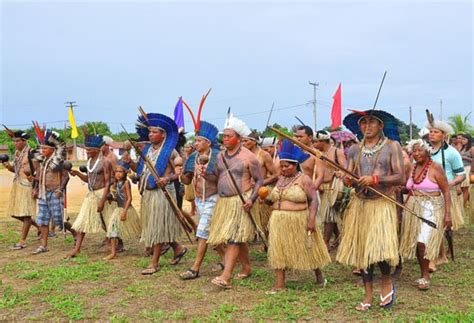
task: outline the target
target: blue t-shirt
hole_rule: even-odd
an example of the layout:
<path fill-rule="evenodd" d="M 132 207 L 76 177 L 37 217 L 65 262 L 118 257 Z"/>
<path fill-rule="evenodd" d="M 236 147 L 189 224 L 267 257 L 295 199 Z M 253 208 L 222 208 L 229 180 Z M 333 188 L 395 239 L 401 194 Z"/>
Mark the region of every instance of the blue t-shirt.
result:
<path fill-rule="evenodd" d="M 453 180 L 456 176 L 461 175 L 465 173 L 463 162 L 460 154 L 453 146 L 448 146 L 444 151 L 445 166 L 444 170 L 448 180 L 449 181 Z M 432 155 L 432 160 L 437 163 L 443 167 L 441 148 L 436 153 Z"/>

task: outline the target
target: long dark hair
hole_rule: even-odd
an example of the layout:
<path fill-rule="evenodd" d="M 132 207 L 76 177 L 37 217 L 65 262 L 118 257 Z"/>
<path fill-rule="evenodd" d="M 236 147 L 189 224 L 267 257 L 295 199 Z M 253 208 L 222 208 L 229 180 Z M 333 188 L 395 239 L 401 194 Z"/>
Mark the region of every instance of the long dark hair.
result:
<path fill-rule="evenodd" d="M 461 151 L 470 151 L 472 147 L 472 143 L 473 139 L 472 139 L 471 135 L 467 134 L 458 134 L 458 136 L 461 136 L 467 139 L 467 143 L 461 147 Z"/>

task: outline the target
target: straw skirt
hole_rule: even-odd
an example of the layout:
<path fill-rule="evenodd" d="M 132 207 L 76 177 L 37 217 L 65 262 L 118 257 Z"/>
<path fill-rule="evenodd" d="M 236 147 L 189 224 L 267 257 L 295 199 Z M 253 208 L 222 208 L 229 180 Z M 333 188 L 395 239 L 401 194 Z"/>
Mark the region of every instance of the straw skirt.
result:
<path fill-rule="evenodd" d="M 353 196 L 343 216 L 342 238 L 338 250 L 336 260 L 340 263 L 358 268 L 366 268 L 370 265 L 382 261 L 386 261 L 392 266 L 397 265 L 399 261 L 398 250 L 397 225 L 397 213 L 395 204 L 381 198 L 375 199 L 362 199 L 357 196 Z"/>
<path fill-rule="evenodd" d="M 96 211 L 103 194 L 104 189 L 100 189 L 95 191 L 88 191 L 77 217 L 74 222 L 72 228 L 78 232 L 87 233 L 97 233 L 103 231 L 103 226 L 100 213 Z M 106 202 L 102 213 L 102 217 L 106 225 L 105 219 L 107 212 L 110 212 L 110 206 L 108 202 Z"/>
<path fill-rule="evenodd" d="M 181 229 L 179 221 L 166 197 L 161 189 L 156 189 L 154 190 L 145 190 L 141 200 L 141 209 L 142 231 L 141 240 L 145 245 L 147 247 L 151 247 L 157 244 L 174 242 L 178 240 L 181 232 Z M 174 184 L 171 183 L 166 186 L 166 188 L 170 196 L 174 201 L 176 196 Z"/>
<path fill-rule="evenodd" d="M 466 175 L 466 177 L 462 183 L 461 182 L 461 187 L 470 187 L 470 174 L 471 166 L 469 165 L 464 167 Z"/>
<path fill-rule="evenodd" d="M 334 209 L 331 204 L 331 195 L 335 192 L 332 192 L 332 182 L 330 182 L 321 184 L 322 194 L 320 191 L 320 197 L 319 216 L 322 223 L 336 223 L 336 213 Z"/>
<path fill-rule="evenodd" d="M 443 238 L 444 230 L 443 226 L 444 222 L 444 201 L 442 196 L 437 197 L 417 196 L 410 196 L 406 204 L 407 207 L 413 210 L 418 215 L 435 223 L 438 229 L 432 228 L 414 216 L 404 211 L 402 219 L 400 239 L 400 255 L 405 259 L 412 259 L 416 258 L 416 251 L 418 242 L 425 244 L 425 253 L 424 258 L 430 260 L 434 260 L 438 258 L 440 248 Z"/>
<path fill-rule="evenodd" d="M 141 220 L 133 206 L 129 206 L 127 213 L 127 217 L 125 221 L 122 221 L 120 218 L 124 208 L 120 207 L 116 207 L 113 212 L 107 227 L 108 228 L 107 235 L 108 238 L 136 239 L 140 238 L 141 232 Z"/>
<path fill-rule="evenodd" d="M 452 226 L 452 230 L 455 231 L 459 230 L 464 224 L 464 217 L 463 198 L 462 194 L 458 196 L 456 188 L 450 188 L 451 202 L 451 212 Z"/>
<path fill-rule="evenodd" d="M 212 217 L 208 244 L 215 245 L 230 243 L 246 243 L 254 240 L 255 234 L 255 229 L 248 213 L 244 211 L 241 200 L 237 194 L 236 196 L 226 197 L 219 197 Z M 251 211 L 253 217 L 258 203 L 255 203 Z M 244 198 L 248 198 L 251 192 L 250 191 L 244 194 Z"/>
<path fill-rule="evenodd" d="M 37 204 L 36 200 L 32 196 L 32 187 L 31 183 L 22 181 L 14 180 L 11 190 L 6 212 L 5 215 L 9 216 L 22 217 L 35 216 L 37 211 Z"/>
<path fill-rule="evenodd" d="M 311 235 L 307 235 L 307 228 L 308 210 L 298 211 L 289 211 L 273 210 L 269 224 L 269 239 L 268 260 L 271 267 L 275 269 L 314 270 L 314 269 L 321 268 L 325 265 L 332 262 L 318 227 Z"/>
<path fill-rule="evenodd" d="M 255 204 L 255 207 L 252 208 L 254 217 L 255 217 L 255 221 L 260 230 L 264 233 L 266 237 L 268 237 L 269 227 L 268 229 L 270 217 L 272 212 L 272 207 L 269 205 L 265 203 L 261 203 L 257 201 Z"/>

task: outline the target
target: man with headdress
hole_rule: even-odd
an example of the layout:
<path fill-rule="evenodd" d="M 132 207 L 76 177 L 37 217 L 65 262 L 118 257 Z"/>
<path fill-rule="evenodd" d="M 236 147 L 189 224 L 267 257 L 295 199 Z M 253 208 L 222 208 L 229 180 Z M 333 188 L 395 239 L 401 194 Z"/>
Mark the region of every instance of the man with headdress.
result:
<path fill-rule="evenodd" d="M 351 146 L 348 156 L 348 170 L 359 176 L 357 183 L 345 177 L 346 185 L 355 185 L 356 192 L 349 204 L 343 216 L 343 229 L 341 241 L 336 258 L 340 263 L 358 268 L 363 268 L 362 274 L 365 290 L 365 296 L 362 302 L 355 309 L 363 312 L 371 308 L 373 299 L 373 277 L 374 265 L 378 264 L 382 273 L 381 301 L 379 305 L 383 308 L 391 307 L 395 299 L 395 289 L 390 276 L 391 266 L 395 266 L 399 263 L 397 229 L 397 214 L 396 205 L 367 189 L 370 186 L 388 195 L 393 197 L 396 186 L 403 184 L 405 179 L 401 147 L 399 141 L 397 119 L 387 112 L 379 110 L 370 110 L 366 111 L 355 111 L 344 118 L 344 125 L 361 139 L 363 144 Z"/>
<path fill-rule="evenodd" d="M 243 136 L 242 141 L 243 146 L 255 154 L 260 164 L 261 168 L 261 172 L 263 180 L 263 186 L 268 186 L 270 190 L 273 185 L 278 179 L 278 175 L 275 169 L 272 156 L 261 148 L 257 144 L 259 137 L 255 131 L 251 131 L 251 132 Z M 255 217 L 256 223 L 265 234 L 268 237 L 268 223 L 271 213 L 271 208 L 266 204 L 262 203 L 258 203 L 256 207 Z"/>
<path fill-rule="evenodd" d="M 173 207 L 166 197 L 163 188 L 167 191 L 169 198 L 176 201 L 175 187 L 173 183 L 177 176 L 174 172 L 174 161 L 178 154 L 175 149 L 178 139 L 178 129 L 173 119 L 158 113 L 143 113 L 137 121 L 137 132 L 141 138 L 148 136 L 150 143 L 146 145 L 143 151 L 144 156 L 150 161 L 159 177 L 157 182 L 146 162 L 141 157 L 137 164 L 131 162 L 131 167 L 140 176 L 139 189 L 142 195 L 140 212 L 142 221 L 142 234 L 141 241 L 148 247 L 152 248 L 153 252 L 150 264 L 141 274 L 150 276 L 159 270 L 159 262 L 162 246 L 177 241 L 181 232 L 180 223 Z M 174 261 L 182 258 L 188 249 L 176 243 Z"/>
<path fill-rule="evenodd" d="M 220 152 L 217 158 L 217 189 L 219 196 L 212 219 L 208 243 L 212 245 L 227 244 L 225 255 L 225 268 L 221 275 L 213 279 L 212 283 L 223 288 L 231 288 L 230 281 L 237 259 L 242 264 L 242 270 L 234 279 L 243 279 L 249 277 L 251 271 L 249 257 L 248 243 L 254 239 L 256 228 L 251 218 L 251 210 L 257 198 L 257 193 L 263 182 L 260 164 L 254 154 L 241 145 L 241 137 L 250 132 L 245 123 L 229 114 L 224 126 L 223 145 L 226 149 Z M 245 200 L 244 204 L 241 200 L 241 196 Z"/>
<path fill-rule="evenodd" d="M 110 190 L 111 178 L 112 175 L 111 170 L 110 163 L 100 152 L 101 148 L 104 144 L 102 135 L 90 135 L 85 132 L 84 145 L 88 157 L 87 164 L 87 173 L 84 174 L 76 170 L 70 170 L 71 176 L 77 176 L 88 185 L 88 191 L 80 210 L 73 224 L 73 229 L 77 231 L 76 242 L 74 249 L 66 255 L 66 258 L 74 257 L 79 254 L 86 233 L 97 233 L 103 231 L 107 231 L 106 224 L 107 215 L 109 211 L 109 204 L 107 201 Z"/>
<path fill-rule="evenodd" d="M 220 150 L 216 147 L 217 141 L 218 129 L 213 125 L 204 121 L 197 121 L 200 123 L 195 125 L 195 140 L 194 144 L 195 150 L 186 161 L 181 181 L 187 185 L 192 185 L 195 191 L 196 197 L 196 208 L 199 219 L 196 235 L 198 239 L 196 259 L 191 267 L 179 275 L 184 280 L 194 279 L 198 277 L 201 265 L 207 250 L 207 241 L 209 237 L 209 231 L 213 213 L 218 199 L 217 182 L 217 157 Z M 221 257 L 221 264 L 223 264 L 224 252 L 222 245 L 220 245 L 215 248 Z"/>
<path fill-rule="evenodd" d="M 322 176 L 316 176 L 322 182 L 315 185 L 319 187 L 321 202 L 319 212 L 321 220 L 324 225 L 324 229 L 323 233 L 324 241 L 328 249 L 331 237 L 334 232 L 335 236 L 335 241 L 338 242 L 339 238 L 339 231 L 337 223 L 340 219 L 340 215 L 331 203 L 333 194 L 338 194 L 338 187 L 334 182 L 338 180 L 334 169 L 325 165 L 323 162 L 316 169 L 317 174 L 322 173 Z M 346 160 L 344 153 L 342 149 L 338 149 L 330 144 L 331 135 L 328 131 L 316 131 L 316 135 L 314 138 L 314 145 L 325 157 L 342 166 L 345 166 Z"/>
<path fill-rule="evenodd" d="M 40 145 L 43 161 L 36 176 L 38 183 L 38 187 L 35 191 L 38 196 L 38 212 L 36 222 L 40 226 L 41 236 L 41 245 L 32 254 L 39 254 L 49 251 L 48 246 L 48 233 L 50 220 L 52 219 L 54 225 L 62 229 L 66 228 L 75 235 L 75 231 L 71 229 L 71 224 L 64 221 L 64 196 L 69 177 L 68 171 L 63 167 L 65 152 L 65 143 L 56 132 L 49 130 L 44 131 L 36 127 L 37 136 L 37 140 Z"/>
<path fill-rule="evenodd" d="M 13 183 L 7 208 L 6 214 L 24 223 L 23 224 L 19 242 L 14 245 L 12 249 L 19 250 L 26 247 L 26 241 L 31 224 L 39 229 L 39 228 L 32 218 L 36 213 L 36 201 L 33 197 L 32 193 L 34 176 L 38 167 L 38 162 L 32 158 L 32 151 L 27 142 L 30 137 L 25 131 L 13 131 L 5 127 L 8 135 L 12 140 L 15 147 L 14 160 L 11 162 L 2 161 L 5 168 L 14 173 Z"/>
<path fill-rule="evenodd" d="M 462 198 L 462 194 L 460 190 L 460 185 L 466 176 L 461 155 L 455 148 L 447 144 L 448 136 L 454 133 L 452 127 L 445 121 L 431 119 L 425 123 L 425 128 L 429 129 L 429 140 L 433 148 L 433 152 L 431 157 L 433 161 L 441 165 L 445 172 L 448 182 L 451 198 L 451 210 L 452 228 L 455 232 L 465 223 L 463 218 L 464 212 Z M 442 246 L 440 257 L 438 264 L 447 262 L 445 250 Z M 431 270 L 436 270 L 434 264 L 430 264 Z"/>

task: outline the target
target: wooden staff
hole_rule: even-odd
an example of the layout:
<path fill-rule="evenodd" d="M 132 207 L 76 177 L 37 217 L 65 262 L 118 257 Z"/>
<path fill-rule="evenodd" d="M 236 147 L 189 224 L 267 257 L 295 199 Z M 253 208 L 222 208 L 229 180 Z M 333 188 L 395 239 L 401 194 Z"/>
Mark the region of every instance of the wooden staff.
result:
<path fill-rule="evenodd" d="M 123 125 L 121 125 L 128 138 L 128 140 L 132 146 L 139 155 L 143 159 L 155 180 L 157 185 L 162 191 L 170 205 L 181 226 L 186 233 L 187 237 L 191 244 L 193 243 L 191 238 L 189 234 L 192 230 L 191 226 L 187 223 L 184 216 L 174 200 L 166 188 L 158 184 L 160 177 L 150 160 L 144 155 L 142 151 L 134 142 Z"/>
<path fill-rule="evenodd" d="M 324 156 L 318 151 L 304 144 L 289 136 L 283 132 L 275 128 L 271 127 L 269 128 L 282 137 L 290 141 L 302 149 L 307 152 L 326 163 L 329 166 L 336 169 L 341 171 L 347 176 L 353 180 L 358 181 L 359 177 L 355 174 L 346 169 L 328 158 Z M 371 186 L 367 186 L 366 188 L 371 191 L 402 208 L 418 218 L 433 228 L 437 228 L 435 223 L 417 215 L 414 211 L 407 207 L 388 195 L 384 193 L 379 191 Z"/>

